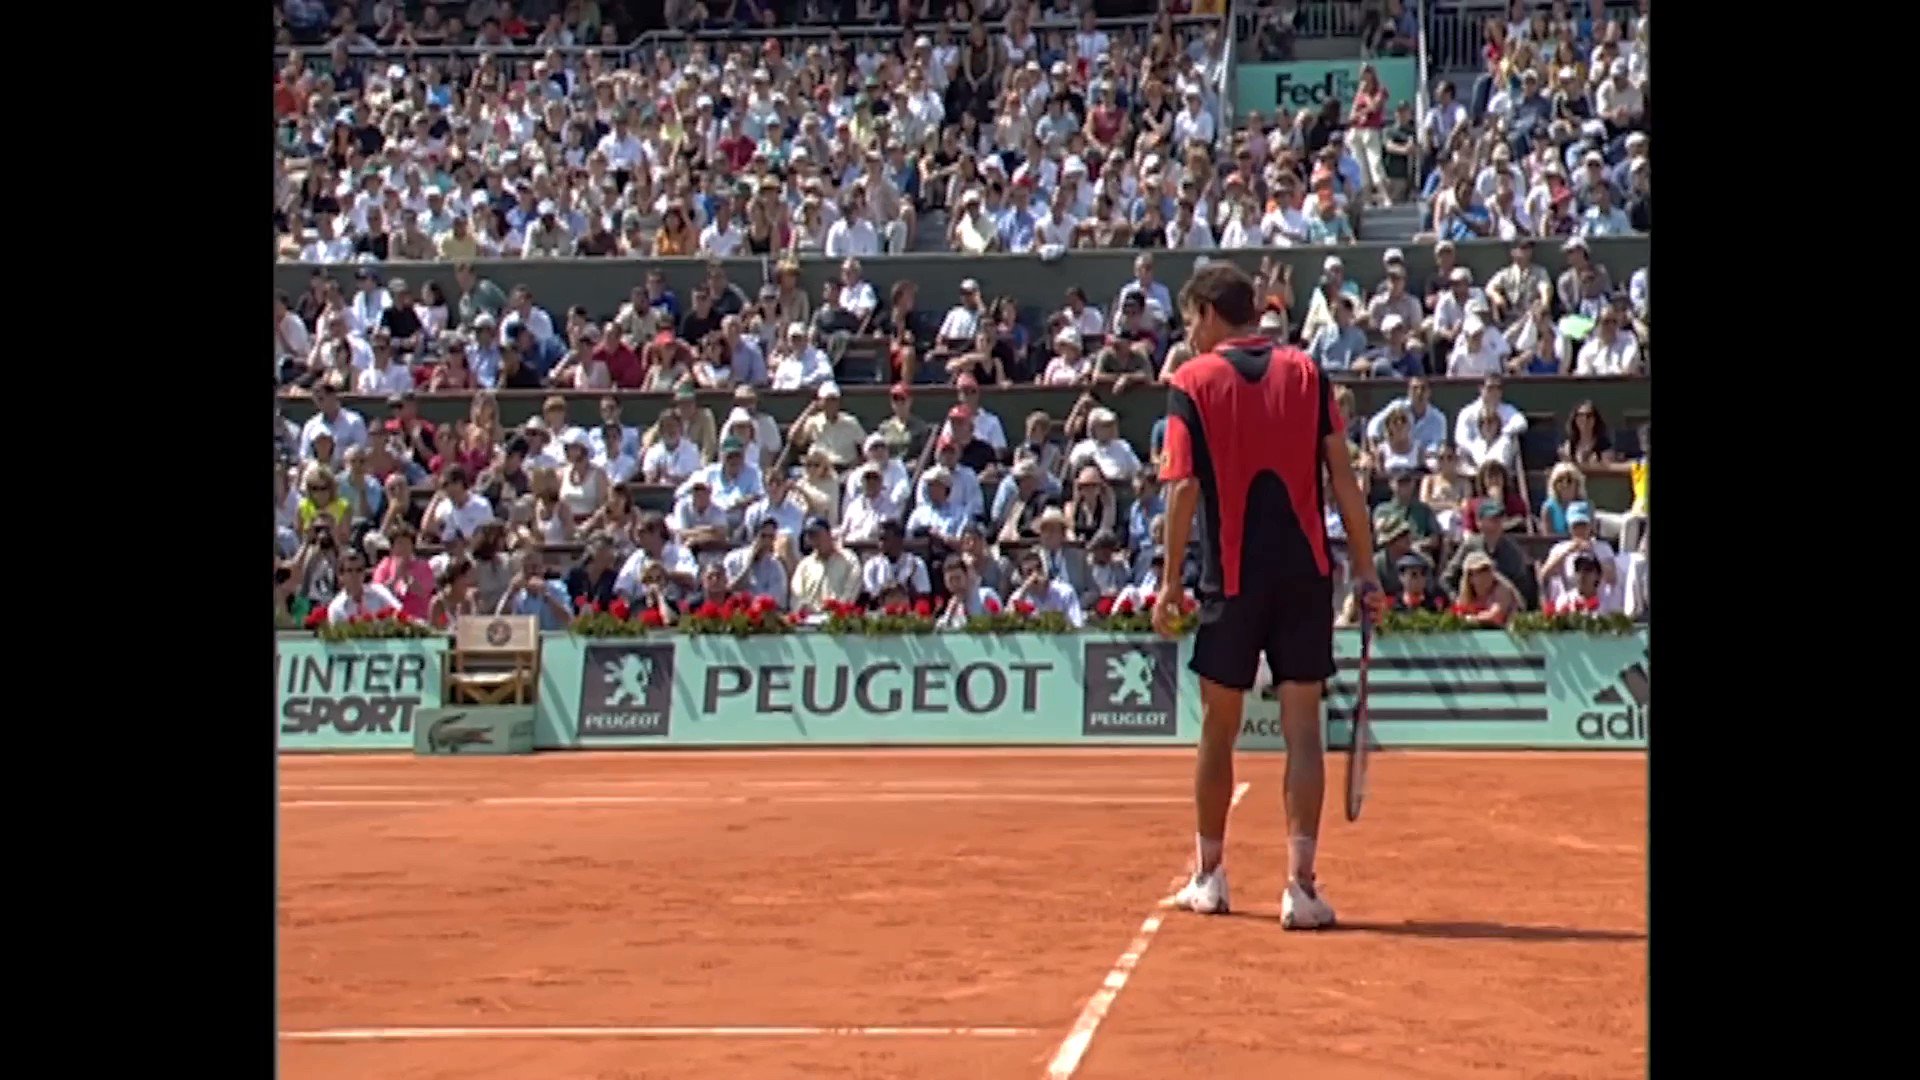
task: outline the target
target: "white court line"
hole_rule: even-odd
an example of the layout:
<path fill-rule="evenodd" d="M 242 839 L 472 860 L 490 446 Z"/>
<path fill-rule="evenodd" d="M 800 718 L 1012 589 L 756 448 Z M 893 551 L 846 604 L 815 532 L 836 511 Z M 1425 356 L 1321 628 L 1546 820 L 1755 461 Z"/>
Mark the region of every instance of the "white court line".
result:
<path fill-rule="evenodd" d="M 1157 904 L 1155 911 L 1147 916 L 1136 934 L 1105 977 L 1099 989 L 1091 996 L 1053 1057 L 1045 1074 L 1046 1080 L 1069 1080 L 1078 1068 L 1098 1028 L 1150 945 L 1165 918 Z M 1250 782 L 1240 782 L 1234 789 L 1229 809 L 1236 807 L 1250 787 Z M 1172 882 L 1177 888 L 1185 873 Z"/>
<path fill-rule="evenodd" d="M 466 790 L 462 785 L 409 784 L 281 784 L 278 789 L 283 792 L 398 792 L 421 791 L 453 791 Z"/>
<path fill-rule="evenodd" d="M 589 794 L 562 796 L 500 796 L 471 799 L 402 800 L 398 799 L 336 800 L 294 800 L 280 802 L 281 808 L 313 808 L 415 806 L 502 806 L 541 807 L 670 804 L 735 805 L 752 803 L 762 805 L 820 804 L 977 802 L 1088 805 L 1168 805 L 1189 802 L 1191 796 L 1085 795 L 1048 795 L 1014 792 L 868 792 L 777 797 L 734 795 L 639 795 Z"/>
<path fill-rule="evenodd" d="M 279 1032 L 281 1040 L 305 1042 L 349 1042 L 482 1039 L 676 1039 L 707 1037 L 737 1038 L 880 1037 L 969 1037 L 1014 1038 L 1036 1035 L 1036 1029 L 1017 1027 L 916 1027 L 912 1026 L 850 1027 L 770 1026 L 699 1027 L 683 1026 L 560 1026 L 524 1027 L 409 1027 L 343 1028 Z"/>

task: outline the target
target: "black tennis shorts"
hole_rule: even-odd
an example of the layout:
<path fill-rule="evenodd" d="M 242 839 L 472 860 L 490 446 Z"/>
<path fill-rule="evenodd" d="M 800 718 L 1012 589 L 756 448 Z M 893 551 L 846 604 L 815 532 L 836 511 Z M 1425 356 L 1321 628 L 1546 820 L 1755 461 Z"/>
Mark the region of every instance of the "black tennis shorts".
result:
<path fill-rule="evenodd" d="M 1333 651 L 1333 582 L 1327 577 L 1296 578 L 1249 585 L 1236 597 L 1203 605 L 1189 669 L 1198 675 L 1233 690 L 1251 690 L 1255 680 L 1260 652 L 1265 651 L 1274 682 L 1324 682 L 1336 672 Z"/>

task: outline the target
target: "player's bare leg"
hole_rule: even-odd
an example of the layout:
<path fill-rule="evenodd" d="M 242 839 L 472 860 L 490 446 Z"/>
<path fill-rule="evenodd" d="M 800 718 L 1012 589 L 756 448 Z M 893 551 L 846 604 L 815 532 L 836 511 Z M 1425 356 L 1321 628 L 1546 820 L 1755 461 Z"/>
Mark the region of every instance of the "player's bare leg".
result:
<path fill-rule="evenodd" d="M 1227 885 L 1222 864 L 1227 820 L 1230 812 L 1234 785 L 1234 750 L 1242 720 L 1244 693 L 1201 677 L 1202 730 L 1197 751 L 1195 778 L 1196 830 L 1195 870 L 1191 881 L 1174 896 L 1176 906 L 1207 914 L 1225 913 L 1228 909 Z"/>
<path fill-rule="evenodd" d="M 1318 892 L 1314 866 L 1325 787 L 1325 759 L 1321 718 L 1322 683 L 1316 682 L 1281 682 L 1277 687 L 1281 710 L 1281 723 L 1288 754 L 1284 798 L 1289 835 L 1289 879 L 1282 906 L 1282 925 L 1288 929 L 1310 929 L 1334 925 L 1334 912 Z"/>

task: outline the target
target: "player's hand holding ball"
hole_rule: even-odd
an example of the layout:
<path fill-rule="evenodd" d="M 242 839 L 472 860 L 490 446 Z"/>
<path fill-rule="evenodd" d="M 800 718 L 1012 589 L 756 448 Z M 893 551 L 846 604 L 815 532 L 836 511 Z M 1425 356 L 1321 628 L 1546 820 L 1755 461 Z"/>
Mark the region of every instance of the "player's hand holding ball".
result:
<path fill-rule="evenodd" d="M 1176 581 L 1171 589 L 1163 586 L 1157 595 L 1152 614 L 1152 624 L 1155 631 L 1163 637 L 1171 639 L 1178 637 L 1177 626 L 1178 621 L 1183 612 L 1183 595 Z"/>

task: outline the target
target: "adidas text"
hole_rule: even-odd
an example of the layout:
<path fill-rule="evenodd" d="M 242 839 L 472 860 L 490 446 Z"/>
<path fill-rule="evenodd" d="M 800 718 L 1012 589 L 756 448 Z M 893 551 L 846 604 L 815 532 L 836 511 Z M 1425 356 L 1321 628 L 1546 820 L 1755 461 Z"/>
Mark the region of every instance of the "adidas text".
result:
<path fill-rule="evenodd" d="M 1582 739 L 1592 741 L 1622 741 L 1645 740 L 1647 733 L 1647 710 L 1630 706 L 1623 711 L 1603 713 L 1599 712 L 1584 712 L 1577 718 L 1576 731 Z"/>

